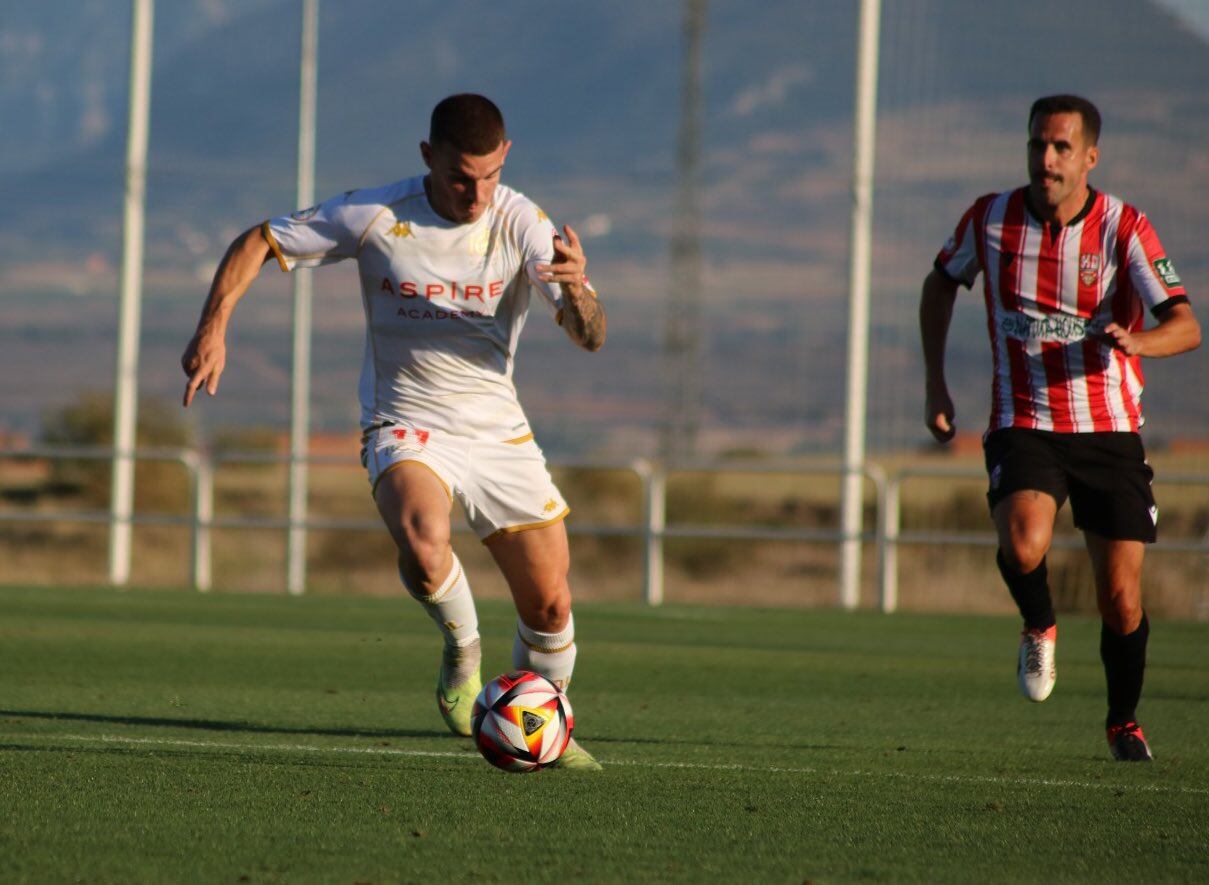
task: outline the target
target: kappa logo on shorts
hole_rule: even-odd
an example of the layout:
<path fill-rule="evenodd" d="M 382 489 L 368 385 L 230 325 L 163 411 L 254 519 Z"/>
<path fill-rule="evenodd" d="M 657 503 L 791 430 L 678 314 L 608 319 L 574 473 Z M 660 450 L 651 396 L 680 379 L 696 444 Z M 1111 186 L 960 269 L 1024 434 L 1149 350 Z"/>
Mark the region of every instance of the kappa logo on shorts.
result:
<path fill-rule="evenodd" d="M 553 499 L 548 499 L 543 507 L 542 512 L 546 514 L 550 513 L 556 509 L 557 505 L 556 501 Z"/>
<path fill-rule="evenodd" d="M 996 465 L 992 470 L 990 476 L 990 486 L 993 491 L 999 488 L 1002 476 L 1002 465 Z"/>
<path fill-rule="evenodd" d="M 1158 512 L 1157 506 L 1149 506 L 1149 514 L 1153 524 L 1157 526 Z"/>
<path fill-rule="evenodd" d="M 409 437 L 414 440 L 420 445 L 425 445 L 431 433 L 427 430 L 402 428 L 395 428 L 391 430 L 392 437 L 400 441 L 407 441 Z"/>
<path fill-rule="evenodd" d="M 1086 286 L 1090 286 L 1094 285 L 1099 277 L 1101 256 L 1097 253 L 1081 253 L 1079 260 L 1080 281 Z"/>

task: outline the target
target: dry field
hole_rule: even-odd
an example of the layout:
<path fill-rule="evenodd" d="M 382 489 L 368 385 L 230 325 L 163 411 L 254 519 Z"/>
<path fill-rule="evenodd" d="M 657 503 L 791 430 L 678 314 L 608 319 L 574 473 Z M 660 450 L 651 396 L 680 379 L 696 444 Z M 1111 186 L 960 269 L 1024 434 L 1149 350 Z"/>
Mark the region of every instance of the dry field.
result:
<path fill-rule="evenodd" d="M 831 543 L 670 539 L 666 543 L 666 594 L 668 601 L 783 606 L 832 605 L 837 597 L 837 550 Z M 838 523 L 839 482 L 835 476 L 806 474 L 673 474 L 668 493 L 668 525 L 756 525 L 785 528 L 834 528 Z M 919 611 L 1009 612 L 1011 608 L 986 546 L 904 545 L 899 552 L 899 607 Z M 91 585 L 104 580 L 107 534 L 103 525 L 72 522 L 10 522 L 0 522 L 0 584 Z M 321 594 L 398 595 L 391 544 L 382 530 L 312 532 L 308 552 L 308 592 Z M 85 465 L 65 474 L 0 460 L 0 507 L 5 514 L 95 511 L 105 509 L 105 466 Z M 284 582 L 285 535 L 281 528 L 217 528 L 212 539 L 214 586 L 224 592 L 281 592 Z M 983 497 L 984 480 L 915 478 L 903 486 L 902 527 L 903 532 L 987 532 L 990 528 Z M 638 539 L 573 536 L 573 589 L 584 600 L 634 600 L 641 596 L 642 552 Z M 642 515 L 639 480 L 625 471 L 558 470 L 555 476 L 574 509 L 569 525 L 637 525 Z M 1149 555 L 1144 588 L 1150 611 L 1169 617 L 1209 620 L 1209 559 L 1203 554 L 1154 551 Z M 283 466 L 225 464 L 217 470 L 215 513 L 217 518 L 282 518 L 286 508 L 286 473 Z M 1163 540 L 1202 540 L 1209 532 L 1209 485 L 1163 483 L 1163 475 L 1198 474 L 1204 458 L 1156 457 Z M 189 531 L 182 526 L 137 526 L 133 583 L 147 587 L 184 587 L 189 581 Z M 311 470 L 311 511 L 314 518 L 377 520 L 359 467 L 315 465 Z M 189 505 L 184 472 L 173 466 L 154 466 L 141 471 L 137 508 L 143 514 L 186 516 Z M 1052 551 L 1049 566 L 1058 605 L 1065 610 L 1094 611 L 1088 557 L 1079 549 Z M 478 593 L 486 598 L 505 596 L 506 589 L 481 545 L 464 531 L 454 541 Z M 922 465 L 979 468 L 977 459 L 915 457 L 880 461 L 887 473 Z M 872 608 L 877 599 L 875 550 L 868 543 L 864 554 L 862 605 Z M 1065 508 L 1059 522 L 1059 536 L 1078 539 Z M 874 524 L 875 504 L 869 488 L 865 524 Z"/>

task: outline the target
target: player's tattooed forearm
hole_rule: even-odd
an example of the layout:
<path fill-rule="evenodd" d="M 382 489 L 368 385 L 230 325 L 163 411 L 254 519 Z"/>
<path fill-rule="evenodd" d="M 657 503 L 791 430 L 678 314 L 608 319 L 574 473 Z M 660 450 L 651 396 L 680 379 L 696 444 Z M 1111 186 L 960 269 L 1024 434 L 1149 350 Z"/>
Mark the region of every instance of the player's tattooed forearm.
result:
<path fill-rule="evenodd" d="M 567 295 L 567 301 L 563 314 L 562 322 L 570 337 L 579 345 L 589 351 L 599 350 L 603 345 L 606 333 L 606 322 L 604 309 L 596 298 L 585 289 L 580 295 Z"/>

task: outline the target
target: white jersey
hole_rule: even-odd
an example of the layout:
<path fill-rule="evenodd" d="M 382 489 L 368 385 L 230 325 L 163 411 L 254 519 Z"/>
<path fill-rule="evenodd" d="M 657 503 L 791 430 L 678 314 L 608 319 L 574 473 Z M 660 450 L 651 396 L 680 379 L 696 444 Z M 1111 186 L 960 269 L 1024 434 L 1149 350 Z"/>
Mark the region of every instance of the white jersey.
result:
<path fill-rule="evenodd" d="M 377 188 L 350 191 L 312 208 L 264 222 L 263 231 L 283 271 L 352 259 L 358 262 L 367 328 L 365 353 L 359 388 L 362 430 L 388 423 L 476 438 L 510 442 L 532 435 L 513 383 L 513 355 L 528 312 L 533 288 L 557 318 L 562 299 L 560 286 L 538 280 L 535 266 L 552 261 L 557 228 L 531 200 L 504 185 L 497 186 L 491 204 L 476 222 L 457 224 L 438 216 L 426 198 L 422 175 Z"/>

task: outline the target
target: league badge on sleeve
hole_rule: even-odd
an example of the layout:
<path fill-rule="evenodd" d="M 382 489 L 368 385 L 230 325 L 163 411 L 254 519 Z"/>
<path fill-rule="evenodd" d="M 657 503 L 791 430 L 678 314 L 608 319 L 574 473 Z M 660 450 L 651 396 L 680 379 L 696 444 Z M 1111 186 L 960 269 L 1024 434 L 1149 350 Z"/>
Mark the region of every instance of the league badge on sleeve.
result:
<path fill-rule="evenodd" d="M 1180 286 L 1182 281 L 1174 268 L 1170 259 L 1164 257 L 1153 261 L 1153 266 L 1156 273 L 1168 289 Z"/>

